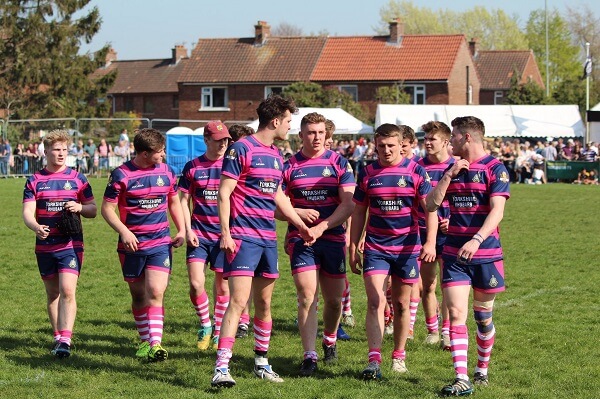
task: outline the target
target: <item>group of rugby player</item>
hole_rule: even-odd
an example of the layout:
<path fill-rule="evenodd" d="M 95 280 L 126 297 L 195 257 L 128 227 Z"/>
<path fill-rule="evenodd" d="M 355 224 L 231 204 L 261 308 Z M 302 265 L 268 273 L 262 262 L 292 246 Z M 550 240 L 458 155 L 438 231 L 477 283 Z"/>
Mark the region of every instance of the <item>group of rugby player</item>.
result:
<path fill-rule="evenodd" d="M 285 163 L 273 141 L 286 139 L 296 107 L 292 101 L 272 95 L 258 106 L 259 125 L 256 133 L 239 124 L 228 129 L 220 120 L 205 125 L 206 153 L 186 164 L 179 179 L 164 162 L 165 138 L 155 129 L 141 129 L 134 138 L 136 157 L 112 171 L 100 212 L 110 226 L 119 234 L 117 252 L 132 299 L 132 311 L 140 340 L 135 356 L 152 361 L 166 360 L 168 353 L 161 345 L 164 315 L 163 299 L 171 270 L 171 249 L 187 243 L 187 263 L 191 300 L 199 320 L 198 349 L 205 350 L 212 346 L 217 350 L 215 369 L 210 385 L 218 388 L 236 385 L 228 367 L 236 337 L 242 337 L 249 327 L 249 303 L 254 302 L 253 327 L 256 377 L 275 383 L 284 381 L 270 366 L 267 355 L 272 331 L 271 299 L 279 273 L 275 218 L 289 222 L 285 244 L 297 293 L 299 329 L 304 352 L 299 375 L 309 376 L 317 371 L 319 362 L 315 342 L 318 327 L 317 306 L 319 291 L 323 298 L 323 363 L 335 362 L 338 357 L 336 338 L 342 314 L 342 297 L 347 290 L 346 249 L 352 273 L 363 275 L 367 299 L 366 329 L 368 344 L 368 364 L 361 374 L 362 379 L 380 379 L 387 296 L 393 312 L 393 334 L 392 371 L 406 373 L 406 342 L 412 332 L 418 298 L 423 298 L 428 343 L 439 343 L 438 313 L 443 313 L 442 343 L 451 350 L 456 378 L 442 389 L 442 395 L 467 395 L 473 393 L 473 383 L 487 386 L 489 361 L 495 335 L 492 313 L 495 294 L 504 290 L 503 256 L 497 231 L 509 193 L 508 173 L 501 163 L 484 152 L 484 123 L 473 116 L 454 118 L 451 129 L 441 121 L 424 124 L 426 157 L 417 160 L 410 149 L 415 136 L 410 126 L 383 124 L 376 129 L 374 139 L 379 159 L 361 170 L 357 177 L 345 158 L 328 149 L 335 125 L 317 112 L 303 116 L 299 136 L 302 148 Z M 83 235 L 66 236 L 56 228 L 63 210 L 87 217 L 96 217 L 96 204 L 87 178 L 66 166 L 68 133 L 54 130 L 44 138 L 48 166 L 28 178 L 22 199 L 25 224 L 36 233 L 36 253 L 48 300 L 48 311 L 55 341 L 52 352 L 57 358 L 69 357 L 76 308 L 75 289 L 83 258 Z M 467 370 L 468 337 L 466 323 L 471 286 L 477 333 L 478 360 L 471 383 Z M 205 271 L 209 264 L 214 273 L 214 326 L 210 319 Z M 438 264 L 441 269 L 442 303 L 439 307 L 435 293 Z M 178 232 L 170 238 L 168 213 Z"/>

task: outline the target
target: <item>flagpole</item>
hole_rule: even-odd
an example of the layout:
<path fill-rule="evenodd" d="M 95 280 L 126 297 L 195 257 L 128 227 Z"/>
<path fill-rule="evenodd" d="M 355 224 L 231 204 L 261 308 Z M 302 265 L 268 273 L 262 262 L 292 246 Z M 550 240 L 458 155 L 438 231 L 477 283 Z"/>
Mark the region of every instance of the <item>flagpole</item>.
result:
<path fill-rule="evenodd" d="M 589 74 L 586 70 L 586 134 L 585 139 L 586 143 L 586 146 L 589 141 L 590 135 L 589 129 L 590 129 L 588 118 L 589 104 L 589 100 L 590 78 L 590 72 Z M 586 41 L 586 63 L 590 58 L 590 43 Z"/>

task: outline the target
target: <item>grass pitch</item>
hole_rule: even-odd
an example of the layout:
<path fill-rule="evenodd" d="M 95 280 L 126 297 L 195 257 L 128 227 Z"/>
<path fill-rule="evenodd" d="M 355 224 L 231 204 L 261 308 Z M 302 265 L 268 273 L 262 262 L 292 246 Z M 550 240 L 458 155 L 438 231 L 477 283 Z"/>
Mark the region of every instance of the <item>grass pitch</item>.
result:
<path fill-rule="evenodd" d="M 34 236 L 21 221 L 21 202 L 24 179 L 0 180 L 0 206 L 3 222 L 0 226 L 0 258 L 3 271 L 0 275 L 0 393 L 4 398 L 279 398 L 436 398 L 441 386 L 454 379 L 450 354 L 423 344 L 426 334 L 422 312 L 419 311 L 414 340 L 407 345 L 408 375 L 394 375 L 391 371 L 391 337 L 386 337 L 383 348 L 383 382 L 362 382 L 357 377 L 366 364 L 367 347 L 364 328 L 365 298 L 361 276 L 350 275 L 353 311 L 358 322 L 357 328 L 347 330 L 353 340 L 338 343 L 339 363 L 331 366 L 321 365 L 316 377 L 302 378 L 297 374 L 303 352 L 295 324 L 296 300 L 287 257 L 280 248 L 280 279 L 277 283 L 273 300 L 274 329 L 269 355 L 274 368 L 286 381 L 282 384 L 267 384 L 255 378 L 252 372 L 253 358 L 251 337 L 236 341 L 231 371 L 238 384 L 232 389 L 220 391 L 210 389 L 215 352 L 198 353 L 195 346 L 196 318 L 189 300 L 183 248 L 175 251 L 173 276 L 165 300 L 166 315 L 163 345 L 170 351 L 167 362 L 152 364 L 138 362 L 134 357 L 137 336 L 130 310 L 130 299 L 116 255 L 116 235 L 99 215 L 95 220 L 84 220 L 86 253 L 77 295 L 79 309 L 75 326 L 73 356 L 60 362 L 49 355 L 51 332 L 45 309 L 45 295 L 33 253 Z M 596 338 L 600 336 L 598 288 L 600 269 L 597 253 L 600 247 L 600 192 L 598 187 L 552 184 L 541 186 L 513 185 L 501 227 L 501 237 L 505 252 L 507 291 L 498 296 L 494 316 L 498 334 L 490 368 L 490 387 L 476 388 L 477 398 L 594 398 L 600 396 L 600 369 L 597 365 Z M 469 320 L 470 342 L 468 370 L 472 371 L 476 358 L 473 321 Z M 90 179 L 100 207 L 106 179 Z"/>

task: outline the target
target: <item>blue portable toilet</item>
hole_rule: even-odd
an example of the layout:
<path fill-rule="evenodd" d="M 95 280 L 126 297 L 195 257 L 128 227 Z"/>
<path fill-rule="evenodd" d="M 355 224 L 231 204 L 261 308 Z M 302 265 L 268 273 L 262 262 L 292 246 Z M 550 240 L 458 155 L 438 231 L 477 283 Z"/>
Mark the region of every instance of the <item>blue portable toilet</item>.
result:
<path fill-rule="evenodd" d="M 175 127 L 166 132 L 166 163 L 171 166 L 177 175 L 180 175 L 186 163 L 192 159 L 201 155 L 206 151 L 206 146 L 204 142 L 203 128 L 198 128 L 195 131 L 187 127 Z"/>

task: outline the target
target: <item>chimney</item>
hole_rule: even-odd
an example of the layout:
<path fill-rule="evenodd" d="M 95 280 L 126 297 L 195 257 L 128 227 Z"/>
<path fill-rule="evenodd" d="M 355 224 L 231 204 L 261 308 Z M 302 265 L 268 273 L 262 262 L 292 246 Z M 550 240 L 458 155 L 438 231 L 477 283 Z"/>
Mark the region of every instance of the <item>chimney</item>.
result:
<path fill-rule="evenodd" d="M 469 50 L 473 59 L 477 59 L 478 57 L 478 39 L 476 38 L 471 38 L 471 41 L 469 41 Z"/>
<path fill-rule="evenodd" d="M 389 28 L 390 34 L 389 38 L 388 43 L 392 45 L 401 46 L 402 38 L 404 34 L 404 24 L 399 17 L 394 19 L 389 22 Z"/>
<path fill-rule="evenodd" d="M 172 64 L 177 64 L 180 60 L 184 58 L 188 58 L 187 50 L 185 46 L 183 45 L 175 45 L 175 46 L 172 50 Z"/>
<path fill-rule="evenodd" d="M 106 67 L 110 66 L 113 61 L 117 61 L 117 53 L 111 46 L 108 51 L 105 57 L 105 67 Z"/>
<path fill-rule="evenodd" d="M 258 21 L 258 22 L 255 26 L 255 36 L 254 45 L 259 46 L 263 45 L 266 41 L 267 39 L 270 35 L 270 30 L 271 28 L 266 21 Z"/>

